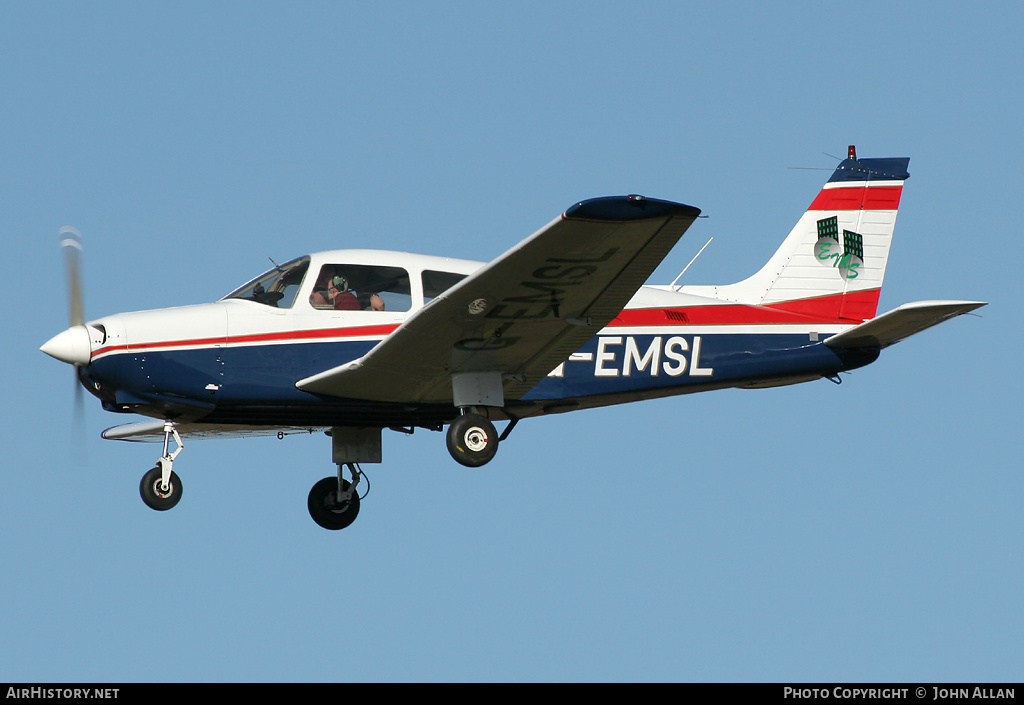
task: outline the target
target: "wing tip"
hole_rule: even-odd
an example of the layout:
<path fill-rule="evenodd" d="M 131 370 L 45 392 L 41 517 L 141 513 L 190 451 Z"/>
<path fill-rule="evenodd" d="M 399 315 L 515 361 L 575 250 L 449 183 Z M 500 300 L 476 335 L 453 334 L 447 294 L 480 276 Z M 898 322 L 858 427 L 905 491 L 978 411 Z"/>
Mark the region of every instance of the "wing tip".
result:
<path fill-rule="evenodd" d="M 636 195 L 612 196 L 589 199 L 577 203 L 565 211 L 563 217 L 570 219 L 626 222 L 671 217 L 684 217 L 695 218 L 701 213 L 700 209 L 684 204 Z"/>

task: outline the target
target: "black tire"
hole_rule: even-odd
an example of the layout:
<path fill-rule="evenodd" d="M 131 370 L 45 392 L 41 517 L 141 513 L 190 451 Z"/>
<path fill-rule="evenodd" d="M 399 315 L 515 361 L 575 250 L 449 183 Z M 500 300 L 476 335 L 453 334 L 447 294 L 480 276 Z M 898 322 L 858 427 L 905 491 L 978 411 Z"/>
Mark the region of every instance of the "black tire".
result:
<path fill-rule="evenodd" d="M 335 506 L 338 484 L 338 477 L 327 477 L 316 483 L 310 491 L 308 498 L 308 508 L 311 518 L 321 527 L 331 530 L 339 530 L 348 527 L 356 518 L 359 511 L 360 501 L 358 495 L 353 493 L 349 501 L 342 506 Z M 342 480 L 342 491 L 348 490 L 352 484 L 346 480 Z"/>
<path fill-rule="evenodd" d="M 143 477 L 140 484 L 140 495 L 147 506 L 157 511 L 165 511 L 171 509 L 180 501 L 182 493 L 182 484 L 179 477 L 172 471 L 170 477 L 170 484 L 168 492 L 162 492 L 160 487 L 161 481 L 161 468 L 157 466 L 146 472 Z"/>
<path fill-rule="evenodd" d="M 479 467 L 489 462 L 496 454 L 498 447 L 498 435 L 495 428 L 489 420 L 477 414 L 467 414 L 459 417 L 450 425 L 447 436 L 447 445 L 450 455 L 459 463 L 467 467 Z"/>

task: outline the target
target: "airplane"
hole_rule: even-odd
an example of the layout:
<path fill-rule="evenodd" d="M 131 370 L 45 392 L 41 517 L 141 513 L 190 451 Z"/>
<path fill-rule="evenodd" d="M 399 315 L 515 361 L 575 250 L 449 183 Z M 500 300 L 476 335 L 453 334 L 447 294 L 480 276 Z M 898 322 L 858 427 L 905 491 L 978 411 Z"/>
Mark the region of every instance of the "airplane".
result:
<path fill-rule="evenodd" d="M 309 254 L 275 266 L 213 303 L 117 314 L 86 322 L 82 313 L 79 268 L 81 240 L 74 228 L 61 229 L 69 279 L 70 327 L 41 346 L 44 353 L 75 366 L 78 381 L 111 412 L 145 415 L 147 420 L 107 428 L 102 438 L 163 443 L 163 453 L 139 483 L 142 500 L 154 510 L 167 511 L 181 500 L 182 483 L 173 467 L 186 439 L 322 432 L 331 437 L 335 473 L 314 484 L 306 506 L 316 524 L 331 531 L 349 527 L 359 513 L 362 463 L 381 463 L 383 428 L 409 434 L 417 429 L 444 430 L 450 456 L 465 467 L 487 464 L 521 419 L 656 398 L 727 388 L 765 388 L 830 378 L 874 362 L 881 350 L 923 330 L 987 304 L 975 301 L 918 301 L 876 314 L 909 158 L 858 158 L 853 146 L 769 261 L 749 278 L 726 286 L 644 284 L 701 212 L 693 206 L 635 195 L 582 200 L 490 263 L 367 249 L 338 250 Z M 508 421 L 499 435 L 494 422 Z"/>

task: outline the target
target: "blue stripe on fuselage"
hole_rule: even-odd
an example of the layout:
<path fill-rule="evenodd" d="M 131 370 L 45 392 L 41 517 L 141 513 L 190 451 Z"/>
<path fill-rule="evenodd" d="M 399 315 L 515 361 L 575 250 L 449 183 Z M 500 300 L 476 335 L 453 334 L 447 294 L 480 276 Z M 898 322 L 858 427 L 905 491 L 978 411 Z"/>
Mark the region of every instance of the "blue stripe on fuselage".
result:
<path fill-rule="evenodd" d="M 533 402 L 623 392 L 805 374 L 833 374 L 871 361 L 855 362 L 802 333 L 764 334 L 599 335 L 592 339 L 557 370 L 541 381 L 522 398 Z M 364 356 L 378 341 L 364 340 L 205 348 L 116 353 L 99 358 L 89 366 L 89 375 L 107 388 L 142 394 L 156 394 L 219 404 L 311 403 L 318 397 L 295 388 L 296 381 Z"/>

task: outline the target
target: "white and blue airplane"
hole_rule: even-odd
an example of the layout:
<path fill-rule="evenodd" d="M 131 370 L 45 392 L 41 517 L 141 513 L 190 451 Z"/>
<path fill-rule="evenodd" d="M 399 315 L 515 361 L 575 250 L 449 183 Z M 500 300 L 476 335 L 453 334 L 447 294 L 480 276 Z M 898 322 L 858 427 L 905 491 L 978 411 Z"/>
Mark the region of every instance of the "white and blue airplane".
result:
<path fill-rule="evenodd" d="M 487 463 L 522 418 L 731 387 L 763 388 L 829 378 L 873 362 L 884 348 L 922 330 L 985 305 L 974 301 L 925 301 L 906 304 L 879 316 L 876 312 L 909 158 L 858 159 L 853 146 L 771 259 L 753 277 L 725 286 L 651 286 L 645 282 L 701 212 L 692 206 L 633 195 L 583 200 L 490 263 L 376 250 L 340 250 L 309 254 L 275 267 L 213 303 L 113 315 L 84 322 L 79 291 L 77 232 L 62 229 L 69 266 L 71 326 L 43 345 L 41 351 L 76 367 L 79 381 L 108 411 L 152 417 L 105 430 L 103 438 L 163 442 L 163 454 L 141 481 L 141 498 L 155 510 L 176 506 L 183 489 L 173 465 L 187 438 L 326 432 L 338 472 L 318 482 L 309 493 L 308 509 L 315 522 L 328 530 L 348 527 L 359 513 L 361 463 L 381 463 L 383 430 L 447 429 L 447 447 L 454 460 L 471 468 Z M 500 436 L 492 422 L 509 421 Z"/>

